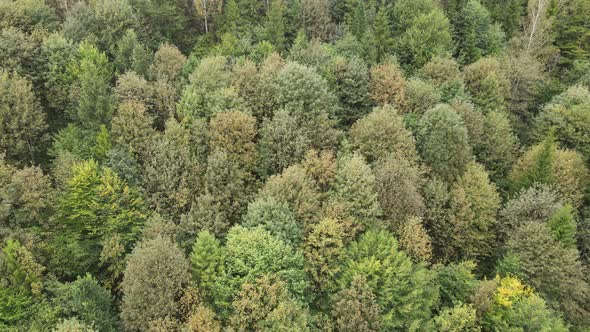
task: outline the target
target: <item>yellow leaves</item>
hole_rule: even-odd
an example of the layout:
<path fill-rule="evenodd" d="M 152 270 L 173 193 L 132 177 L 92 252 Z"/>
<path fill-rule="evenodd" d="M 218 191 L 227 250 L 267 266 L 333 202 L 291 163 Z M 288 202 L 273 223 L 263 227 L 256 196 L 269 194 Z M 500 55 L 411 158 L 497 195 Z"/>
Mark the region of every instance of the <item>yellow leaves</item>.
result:
<path fill-rule="evenodd" d="M 533 294 L 533 290 L 529 287 L 525 285 L 517 278 L 508 276 L 508 277 L 499 278 L 499 282 L 498 287 L 494 296 L 497 304 L 504 307 L 511 308 L 514 302 L 518 301 L 523 298 L 528 298 Z"/>

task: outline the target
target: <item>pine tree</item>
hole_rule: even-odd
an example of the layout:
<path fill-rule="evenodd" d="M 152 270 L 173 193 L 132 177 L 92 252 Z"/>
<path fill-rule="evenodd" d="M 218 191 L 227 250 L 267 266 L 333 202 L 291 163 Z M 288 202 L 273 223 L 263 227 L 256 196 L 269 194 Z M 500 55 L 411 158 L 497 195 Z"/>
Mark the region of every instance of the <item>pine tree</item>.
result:
<path fill-rule="evenodd" d="M 196 284 L 208 297 L 212 296 L 213 284 L 215 282 L 215 278 L 222 273 L 224 260 L 222 247 L 218 240 L 213 235 L 207 231 L 202 231 L 198 234 L 194 243 L 190 257 L 190 261 L 192 266 L 192 271 L 193 279 Z"/>
<path fill-rule="evenodd" d="M 275 46 L 277 50 L 284 51 L 286 46 L 285 29 L 285 7 L 286 5 L 283 0 L 272 0 L 269 8 L 267 12 L 267 17 L 266 28 L 269 35 L 270 42 Z"/>
<path fill-rule="evenodd" d="M 365 10 L 364 1 L 358 1 L 356 8 L 351 19 L 350 26 L 350 30 L 353 35 L 360 41 L 365 35 L 368 29 L 368 24 L 366 15 Z"/>
<path fill-rule="evenodd" d="M 393 46 L 393 40 L 391 34 L 391 30 L 387 8 L 383 6 L 379 8 L 379 10 L 374 22 L 373 29 L 373 35 L 375 40 L 376 50 L 376 59 L 377 63 L 381 63 L 385 59 L 387 55 L 391 53 Z"/>
<path fill-rule="evenodd" d="M 533 159 L 529 161 L 528 169 L 522 169 L 518 162 L 515 166 L 511 175 L 513 183 L 513 190 L 514 192 L 531 187 L 536 183 L 541 184 L 550 184 L 554 182 L 553 175 L 553 166 L 556 156 L 557 148 L 554 142 L 554 136 L 550 133 L 545 139 L 542 144 L 537 147 Z M 521 159 L 520 164 L 527 163 L 525 159 Z"/>

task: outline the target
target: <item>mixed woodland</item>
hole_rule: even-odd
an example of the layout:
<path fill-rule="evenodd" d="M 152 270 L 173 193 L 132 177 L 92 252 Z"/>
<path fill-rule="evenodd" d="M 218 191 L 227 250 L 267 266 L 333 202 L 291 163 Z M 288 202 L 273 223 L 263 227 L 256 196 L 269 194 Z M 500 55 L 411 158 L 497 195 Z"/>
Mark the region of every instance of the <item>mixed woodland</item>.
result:
<path fill-rule="evenodd" d="M 93 331 L 277 331 L 367 332 L 372 331 L 590 331 L 590 0 L 0 0 L 0 331 L 88 332 Z"/>

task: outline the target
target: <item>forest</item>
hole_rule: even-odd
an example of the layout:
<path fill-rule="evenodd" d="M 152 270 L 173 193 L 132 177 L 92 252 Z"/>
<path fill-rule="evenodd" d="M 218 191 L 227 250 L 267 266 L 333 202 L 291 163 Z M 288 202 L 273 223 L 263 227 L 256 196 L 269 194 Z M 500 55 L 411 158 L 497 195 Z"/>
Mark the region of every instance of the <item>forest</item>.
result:
<path fill-rule="evenodd" d="M 104 332 L 114 331 L 185 332 L 350 332 L 395 331 L 485 332 L 590 331 L 590 0 L 0 0 L 0 331 Z"/>

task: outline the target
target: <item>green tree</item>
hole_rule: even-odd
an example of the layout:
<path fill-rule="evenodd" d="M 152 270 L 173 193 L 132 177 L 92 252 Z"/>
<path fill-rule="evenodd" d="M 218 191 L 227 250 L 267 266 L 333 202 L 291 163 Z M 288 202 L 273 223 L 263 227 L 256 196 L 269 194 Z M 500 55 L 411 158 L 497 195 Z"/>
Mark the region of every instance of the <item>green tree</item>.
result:
<path fill-rule="evenodd" d="M 357 331 L 362 332 L 380 331 L 382 327 L 382 323 L 380 313 L 380 309 L 375 296 L 365 277 L 360 275 L 354 277 L 349 287 L 338 292 L 335 296 L 332 312 L 332 316 L 338 331 L 349 332 Z"/>
<path fill-rule="evenodd" d="M 482 263 L 494 255 L 496 215 L 500 205 L 500 198 L 493 183 L 491 183 L 483 166 L 473 162 L 468 164 L 464 174 L 458 179 L 451 189 L 451 207 L 453 211 L 452 221 L 453 227 L 453 241 L 457 257 L 461 260 L 472 259 Z"/>
<path fill-rule="evenodd" d="M 21 245 L 19 241 L 12 240 L 8 240 L 4 246 L 0 255 L 0 282 L 2 286 L 0 292 L 0 327 L 7 328 L 12 326 L 25 325 L 24 321 L 32 317 L 35 313 L 35 309 L 31 307 L 35 301 L 34 297 L 39 297 L 42 289 L 42 275 L 44 268 L 36 262 L 35 258 L 27 248 Z"/>
<path fill-rule="evenodd" d="M 123 73 L 129 71 L 133 71 L 144 76 L 147 74 L 148 67 L 152 60 L 153 55 L 139 40 L 135 30 L 129 28 L 125 33 L 117 42 L 116 46 L 112 51 L 114 54 L 114 65 L 118 72 Z"/>
<path fill-rule="evenodd" d="M 382 213 L 380 208 L 377 194 L 375 190 L 375 178 L 369 165 L 367 165 L 362 156 L 358 154 L 350 156 L 343 156 L 339 162 L 338 167 L 330 193 L 331 198 L 343 202 L 349 215 L 356 219 L 358 223 L 365 227 L 371 226 Z"/>
<path fill-rule="evenodd" d="M 473 261 L 465 261 L 458 263 L 450 263 L 446 265 L 439 265 L 436 269 L 436 282 L 440 288 L 440 306 L 445 309 L 450 309 L 458 303 L 464 303 L 468 302 L 475 292 L 478 285 L 478 281 L 474 273 L 476 265 Z"/>
<path fill-rule="evenodd" d="M 344 231 L 339 223 L 333 219 L 322 219 L 320 222 L 314 225 L 305 239 L 304 250 L 305 266 L 305 270 L 311 278 L 314 288 L 316 294 L 327 294 L 334 290 L 335 286 L 335 276 L 340 272 L 341 264 L 345 254 L 343 239 Z"/>
<path fill-rule="evenodd" d="M 263 275 L 253 281 L 242 284 L 241 289 L 232 303 L 232 307 L 234 311 L 230 319 L 231 325 L 240 330 L 269 330 L 276 331 L 294 329 L 301 331 L 307 331 L 306 320 L 306 313 L 302 310 L 296 310 L 299 306 L 292 298 L 288 291 L 287 284 L 275 275 Z M 292 316 L 281 319 L 284 314 L 291 314 Z M 301 324 L 302 319 L 304 324 Z"/>
<path fill-rule="evenodd" d="M 305 66 L 292 62 L 288 62 L 276 75 L 276 94 L 272 97 L 277 108 L 284 108 L 297 118 L 299 126 L 305 129 L 314 148 L 329 148 L 335 146 L 339 139 L 339 135 L 333 128 L 337 105 L 336 96 L 330 91 L 328 82 L 316 72 L 313 68 Z"/>
<path fill-rule="evenodd" d="M 226 153 L 228 158 L 239 165 L 246 172 L 253 170 L 257 159 L 256 146 L 254 140 L 256 133 L 256 120 L 253 116 L 237 111 L 230 111 L 228 112 L 221 112 L 216 114 L 210 119 L 208 132 L 209 140 L 209 146 L 212 151 L 218 151 Z"/>
<path fill-rule="evenodd" d="M 387 232 L 368 231 L 361 236 L 358 241 L 351 243 L 347 255 L 348 259 L 342 267 L 342 271 L 339 281 L 341 288 L 348 288 L 355 276 L 364 276 L 376 298 L 379 307 L 384 329 L 405 329 L 426 327 L 430 318 L 430 310 L 437 297 L 437 289 L 431 284 L 433 275 L 426 269 L 420 265 L 413 264 L 405 254 L 398 250 L 395 238 Z"/>
<path fill-rule="evenodd" d="M 550 231 L 545 225 L 538 223 L 526 223 L 515 231 L 511 236 L 507 244 L 508 251 L 518 259 L 523 276 L 525 282 L 533 287 L 548 303 L 551 308 L 562 311 L 567 321 L 575 325 L 586 326 L 588 319 L 588 299 L 590 295 L 590 287 L 584 277 L 584 269 L 579 260 L 578 250 L 563 247 L 561 243 L 553 237 Z"/>
<path fill-rule="evenodd" d="M 93 327 L 88 325 L 81 322 L 76 318 L 64 319 L 57 323 L 52 331 L 61 332 L 97 332 Z"/>
<path fill-rule="evenodd" d="M 274 197 L 277 201 L 286 203 L 295 215 L 298 221 L 304 226 L 304 230 L 307 230 L 309 225 L 316 221 L 321 206 L 320 201 L 321 196 L 320 189 L 311 176 L 307 174 L 305 169 L 297 164 L 286 169 L 280 174 L 275 175 L 269 178 L 259 193 L 259 197 Z"/>
<path fill-rule="evenodd" d="M 85 42 L 80 44 L 78 51 L 78 61 L 73 63 L 70 68 L 74 81 L 71 96 L 72 109 L 69 110 L 70 117 L 83 128 L 96 131 L 101 124 L 108 124 L 111 119 L 113 108 L 113 99 L 110 93 L 110 82 L 112 78 L 111 66 L 105 54 L 101 52 L 95 47 Z"/>
<path fill-rule="evenodd" d="M 303 229 L 300 223 L 298 223 L 294 214 L 290 209 L 287 203 L 278 201 L 275 197 L 270 196 L 268 197 L 262 197 L 255 200 L 249 204 L 247 213 L 244 215 L 242 225 L 248 228 L 260 227 L 271 233 L 274 236 L 289 244 L 297 245 L 301 243 L 303 239 Z"/>
<path fill-rule="evenodd" d="M 434 322 L 437 331 L 444 332 L 454 332 L 471 331 L 475 332 L 480 331 L 480 327 L 477 322 L 476 310 L 470 305 L 462 304 L 458 304 L 451 308 L 445 308 L 434 318 Z"/>
<path fill-rule="evenodd" d="M 532 131 L 532 136 L 537 140 L 542 140 L 550 130 L 554 130 L 554 134 L 557 142 L 565 148 L 574 149 L 583 154 L 586 158 L 590 158 L 590 141 L 587 136 L 582 134 L 588 130 L 587 126 L 590 113 L 590 93 L 586 87 L 578 86 L 573 86 L 561 94 L 553 98 L 550 103 L 545 106 L 534 121 L 534 127 Z"/>
<path fill-rule="evenodd" d="M 369 79 L 369 72 L 365 62 L 357 58 L 347 59 L 340 57 L 336 57 L 330 64 L 328 68 L 329 72 L 329 80 L 335 91 L 340 101 L 341 107 L 337 115 L 340 124 L 346 126 L 350 125 L 364 115 L 369 112 L 370 108 Z"/>
<path fill-rule="evenodd" d="M 195 142 L 196 138 L 181 124 L 172 119 L 166 122 L 166 129 L 163 135 L 157 136 L 152 144 L 148 146 L 147 157 L 144 162 L 143 169 L 143 187 L 146 192 L 146 199 L 155 210 L 164 215 L 178 217 L 190 208 L 190 199 L 200 187 L 197 176 L 204 168 L 191 150 L 192 144 L 205 144 L 205 142 Z M 196 125 L 194 130 L 201 130 Z"/>
<path fill-rule="evenodd" d="M 56 215 L 58 223 L 55 227 L 61 231 L 55 234 L 53 244 L 54 255 L 51 259 L 52 267 L 58 274 L 69 278 L 88 272 L 96 273 L 100 271 L 98 263 L 103 241 L 109 237 L 117 234 L 121 237 L 124 248 L 128 250 L 138 237 L 140 227 L 146 219 L 143 200 L 136 190 L 130 187 L 113 172 L 107 168 L 101 169 L 95 161 L 91 160 L 74 166 L 72 176 L 68 181 L 65 189 L 58 199 Z"/>
<path fill-rule="evenodd" d="M 437 174 L 446 181 L 451 182 L 462 175 L 472 157 L 470 144 L 466 127 L 461 117 L 448 105 L 441 104 L 426 112 L 421 118 L 416 135 L 418 149 L 423 159 L 433 170 Z"/>
<path fill-rule="evenodd" d="M 555 28 L 556 34 L 555 43 L 560 51 L 562 64 L 568 66 L 572 64 L 574 60 L 583 59 L 589 59 L 590 55 L 590 49 L 585 41 L 590 34 L 590 28 L 586 18 L 590 13 L 590 1 L 584 0 L 577 0 L 566 3 L 558 12 L 555 22 Z"/>
<path fill-rule="evenodd" d="M 498 53 L 500 51 L 503 38 L 503 33 L 499 25 L 494 25 L 489 12 L 478 0 L 470 0 L 465 3 L 454 19 L 455 36 L 455 41 L 457 45 L 457 54 L 462 63 L 467 64 L 477 61 L 479 58 Z"/>
<path fill-rule="evenodd" d="M 423 223 L 431 239 L 433 249 L 433 253 L 436 261 L 447 262 L 452 254 L 452 232 L 451 219 L 452 213 L 450 209 L 450 204 L 449 185 L 444 181 L 436 177 L 426 180 L 422 190 L 422 196 L 424 197 L 425 209 L 423 219 Z"/>
<path fill-rule="evenodd" d="M 417 78 L 413 78 L 408 80 L 406 88 L 406 100 L 405 111 L 421 115 L 438 104 L 442 101 L 442 96 L 435 85 L 427 81 Z"/>
<path fill-rule="evenodd" d="M 309 148 L 310 142 L 304 130 L 298 126 L 297 119 L 284 110 L 281 110 L 274 113 L 272 119 L 265 118 L 260 129 L 260 138 L 258 141 L 258 149 L 260 157 L 258 159 L 261 175 L 265 176 L 269 176 L 280 173 L 286 168 L 300 161 L 303 157 Z"/>
<path fill-rule="evenodd" d="M 207 231 L 200 231 L 192 248 L 190 259 L 192 267 L 192 273 L 193 279 L 201 290 L 205 292 L 205 295 L 210 296 L 213 289 L 215 278 L 222 273 L 224 265 L 223 249 L 220 243 L 212 234 Z"/>
<path fill-rule="evenodd" d="M 151 116 L 147 114 L 144 104 L 136 102 L 130 101 L 120 104 L 111 122 L 111 134 L 114 147 L 121 149 L 141 160 L 145 160 L 149 151 L 149 147 L 153 140 L 156 134 L 152 126 L 153 120 Z"/>
<path fill-rule="evenodd" d="M 420 192 L 420 188 L 423 182 L 421 168 L 404 159 L 391 155 L 385 157 L 379 161 L 375 167 L 375 183 L 376 190 L 379 196 L 379 201 L 384 213 L 384 217 L 388 219 L 388 228 L 394 232 L 409 218 L 413 216 L 421 217 L 424 212 L 424 200 Z"/>
<path fill-rule="evenodd" d="M 518 228 L 527 222 L 533 222 L 543 224 L 547 222 L 554 215 L 563 208 L 562 199 L 556 189 L 549 185 L 542 185 L 538 184 L 526 189 L 523 189 L 513 198 L 505 203 L 503 208 L 499 214 L 499 226 L 502 237 L 506 237 Z"/>
<path fill-rule="evenodd" d="M 464 88 L 465 90 L 463 75 L 456 60 L 450 57 L 435 57 L 422 67 L 418 73 L 418 76 L 434 84 L 435 88 L 439 91 L 442 101 L 448 102 L 456 97 L 460 97 L 464 95 Z"/>
<path fill-rule="evenodd" d="M 444 56 L 452 50 L 452 40 L 451 27 L 441 8 L 433 0 L 421 0 L 417 1 L 404 0 L 395 2 L 393 9 L 394 32 L 400 34 L 394 47 L 396 54 L 405 68 L 412 70 L 420 68 L 435 56 Z"/>
<path fill-rule="evenodd" d="M 569 330 L 559 316 L 547 307 L 546 302 L 518 279 L 513 277 L 497 278 L 493 282 L 495 285 L 490 302 L 483 312 L 483 328 L 520 329 L 561 331 Z"/>
<path fill-rule="evenodd" d="M 582 156 L 577 152 L 570 150 L 558 150 L 550 134 L 543 143 L 532 147 L 521 157 L 513 167 L 509 177 L 513 184 L 515 190 L 531 187 L 534 183 L 547 184 L 551 184 L 555 186 L 566 201 L 576 207 L 581 206 L 583 200 L 585 189 L 589 180 L 589 175 Z"/>
<path fill-rule="evenodd" d="M 224 273 L 217 275 L 214 286 L 215 302 L 222 315 L 226 314 L 231 305 L 232 299 L 239 294 L 241 285 L 248 282 L 252 282 L 266 274 L 275 274 L 285 282 L 290 292 L 298 298 L 303 298 L 308 287 L 308 283 L 303 268 L 304 261 L 302 254 L 261 228 L 247 229 L 240 226 L 235 226 L 228 232 L 225 250 L 225 256 Z"/>
<path fill-rule="evenodd" d="M 236 92 L 229 87 L 231 80 L 231 73 L 225 69 L 227 60 L 225 57 L 217 56 L 202 59 L 189 77 L 189 83 L 184 86 L 181 96 L 177 106 L 177 112 L 180 117 L 191 116 L 204 116 L 209 117 L 214 114 L 223 111 L 228 110 L 237 105 L 236 96 Z"/>
<path fill-rule="evenodd" d="M 505 73 L 497 59 L 492 57 L 485 57 L 465 67 L 464 72 L 465 80 L 467 91 L 471 94 L 473 103 L 482 110 L 485 114 L 490 111 L 500 111 L 505 109 L 506 105 L 506 99 L 510 86 L 510 82 L 507 78 Z"/>
<path fill-rule="evenodd" d="M 76 318 L 85 325 L 92 326 L 100 331 L 116 331 L 117 321 L 117 316 L 115 311 L 111 294 L 105 289 L 100 286 L 97 281 L 90 274 L 86 274 L 83 278 L 79 276 L 74 282 L 63 284 L 59 284 L 55 289 L 51 290 L 53 294 L 52 301 L 57 309 L 60 317 L 71 319 Z"/>
<path fill-rule="evenodd" d="M 2 225 L 3 232 L 11 233 L 26 229 L 35 229 L 43 226 L 47 226 L 47 218 L 52 214 L 52 194 L 50 178 L 44 174 L 40 168 L 35 166 L 21 169 L 16 169 L 6 164 L 4 158 L 0 154 L 0 172 L 1 176 L 0 185 L 0 196 L 2 200 L 2 204 L 0 204 L 0 221 Z"/>
<path fill-rule="evenodd" d="M 30 82 L 16 74 L 11 75 L 4 71 L 0 71 L 0 149 L 6 152 L 6 157 L 12 162 L 19 164 L 26 164 L 40 161 L 44 150 L 44 145 L 48 138 L 46 132 L 48 128 L 45 119 L 46 117 L 34 93 L 33 88 Z"/>
<path fill-rule="evenodd" d="M 284 51 L 286 46 L 285 33 L 286 33 L 285 6 L 289 6 L 282 0 L 274 0 L 270 2 L 270 7 L 267 11 L 267 16 L 266 29 L 269 36 L 269 41 L 280 51 Z"/>
<path fill-rule="evenodd" d="M 59 122 L 64 120 L 64 112 L 69 105 L 69 96 L 71 84 L 71 76 L 68 70 L 68 66 L 73 62 L 76 55 L 76 47 L 73 42 L 60 33 L 53 33 L 44 39 L 42 47 L 43 58 L 45 59 L 45 75 L 43 87 L 44 91 L 45 106 L 48 111 L 48 122 L 54 121 Z"/>
<path fill-rule="evenodd" d="M 571 205 L 566 205 L 551 216 L 547 222 L 547 225 L 550 230 L 553 237 L 559 241 L 564 247 L 572 249 L 576 247 L 576 221 L 574 218 L 574 213 L 573 209 Z"/>
<path fill-rule="evenodd" d="M 386 105 L 386 106 L 375 108 L 371 113 L 354 123 L 349 132 L 351 145 L 359 151 L 366 159 L 370 163 L 374 163 L 381 159 L 391 155 L 405 159 L 410 162 L 415 162 L 417 158 L 417 154 L 414 139 L 410 131 L 406 129 L 403 120 L 394 107 Z"/>
<path fill-rule="evenodd" d="M 168 239 L 158 237 L 138 244 L 129 256 L 122 284 L 123 295 L 121 307 L 121 315 L 125 328 L 131 331 L 146 330 L 151 321 L 168 316 L 175 315 L 178 309 L 178 301 L 180 297 L 182 288 L 189 280 L 189 263 L 180 249 Z"/>
<path fill-rule="evenodd" d="M 481 142 L 474 147 L 476 159 L 484 165 L 489 172 L 492 179 L 498 181 L 504 178 L 515 161 L 519 141 L 512 129 L 511 123 L 507 115 L 503 113 L 494 111 L 486 114 L 483 124 L 483 130 L 481 138 Z"/>
<path fill-rule="evenodd" d="M 351 32 L 360 42 L 365 35 L 368 29 L 368 24 L 365 10 L 364 1 L 359 1 L 349 23 Z"/>
<path fill-rule="evenodd" d="M 393 46 L 394 41 L 391 35 L 391 29 L 386 7 L 381 6 L 378 12 L 373 25 L 373 35 L 375 40 L 376 52 L 376 59 L 377 63 L 381 62 L 385 59 L 387 55 L 391 53 Z"/>
<path fill-rule="evenodd" d="M 525 13 L 527 2 L 520 0 L 499 1 L 495 0 L 484 0 L 482 2 L 488 9 L 493 20 L 499 23 L 507 37 L 509 39 L 517 33 L 522 23 L 522 17 Z"/>

